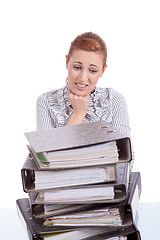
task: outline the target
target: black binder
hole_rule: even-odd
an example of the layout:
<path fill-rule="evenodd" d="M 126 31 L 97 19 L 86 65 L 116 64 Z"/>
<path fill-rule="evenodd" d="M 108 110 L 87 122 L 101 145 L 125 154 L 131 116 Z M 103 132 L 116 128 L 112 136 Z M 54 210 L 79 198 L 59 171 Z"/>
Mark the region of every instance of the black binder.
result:
<path fill-rule="evenodd" d="M 66 227 L 56 226 L 58 227 L 53 226 L 51 227 L 43 225 L 43 219 L 35 219 L 32 215 L 28 198 L 22 198 L 24 199 L 19 199 L 16 201 L 17 209 L 20 220 L 24 223 L 25 223 L 25 227 L 29 238 L 31 240 L 44 240 L 43 235 L 48 233 L 63 232 L 64 232 L 77 229 L 79 228 Z M 139 240 L 141 239 L 140 234 L 138 230 L 134 224 L 131 225 L 127 227 L 118 227 L 120 228 L 113 227 L 107 228 L 109 227 L 103 227 L 104 231 L 104 232 L 91 237 L 87 237 L 86 240 L 101 240 L 109 238 L 115 236 L 120 236 L 127 235 L 127 239 L 130 240 Z"/>

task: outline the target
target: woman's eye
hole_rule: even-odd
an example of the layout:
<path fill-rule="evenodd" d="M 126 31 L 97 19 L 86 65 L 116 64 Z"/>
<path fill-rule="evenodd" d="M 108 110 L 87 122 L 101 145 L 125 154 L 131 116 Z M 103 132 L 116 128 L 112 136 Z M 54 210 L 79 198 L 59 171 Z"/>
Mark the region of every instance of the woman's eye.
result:
<path fill-rule="evenodd" d="M 97 70 L 93 69 L 89 69 L 89 72 L 92 73 L 97 73 Z"/>
<path fill-rule="evenodd" d="M 81 69 L 81 67 L 79 66 L 73 66 L 74 69 L 77 70 Z"/>

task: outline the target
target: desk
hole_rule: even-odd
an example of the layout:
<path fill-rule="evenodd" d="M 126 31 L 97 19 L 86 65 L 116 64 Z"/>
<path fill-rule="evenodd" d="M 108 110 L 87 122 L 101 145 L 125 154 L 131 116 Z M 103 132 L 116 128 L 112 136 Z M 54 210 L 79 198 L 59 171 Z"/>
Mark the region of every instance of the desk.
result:
<path fill-rule="evenodd" d="M 137 225 L 140 231 L 142 240 L 160 240 L 160 232 L 159 234 L 160 226 L 160 221 L 157 216 L 160 216 L 160 203 L 139 203 L 138 212 L 138 223 Z M 16 208 L 6 208 L 2 209 L 1 207 L 0 212 L 0 223 L 1 235 L 0 239 L 5 240 L 28 240 L 27 234 L 26 233 L 18 217 Z"/>
<path fill-rule="evenodd" d="M 160 240 L 160 218 L 159 220 L 160 212 L 160 202 L 156 203 L 140 203 L 138 209 L 138 223 L 137 225 L 140 231 L 142 240 Z"/>

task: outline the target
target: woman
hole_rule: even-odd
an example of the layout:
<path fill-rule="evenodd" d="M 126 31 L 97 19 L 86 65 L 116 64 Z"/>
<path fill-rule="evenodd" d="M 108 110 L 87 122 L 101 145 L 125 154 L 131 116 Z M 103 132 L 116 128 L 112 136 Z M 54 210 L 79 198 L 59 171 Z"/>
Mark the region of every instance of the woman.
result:
<path fill-rule="evenodd" d="M 71 125 L 103 120 L 110 124 L 118 130 L 130 138 L 131 138 L 128 113 L 126 103 L 122 95 L 111 88 L 104 88 L 96 87 L 98 81 L 103 75 L 107 67 L 107 49 L 105 43 L 98 35 L 91 32 L 87 32 L 76 37 L 76 39 L 72 42 L 67 56 L 66 57 L 66 65 L 68 72 L 67 82 L 65 87 L 45 93 L 38 98 L 37 103 L 37 129 L 40 130 L 55 128 L 63 126 Z"/>

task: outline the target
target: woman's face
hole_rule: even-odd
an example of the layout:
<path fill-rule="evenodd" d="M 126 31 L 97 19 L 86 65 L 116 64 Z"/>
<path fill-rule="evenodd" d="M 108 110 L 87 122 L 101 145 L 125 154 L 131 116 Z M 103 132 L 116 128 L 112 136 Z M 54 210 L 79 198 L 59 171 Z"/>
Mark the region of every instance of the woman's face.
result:
<path fill-rule="evenodd" d="M 76 95 L 81 96 L 85 96 L 90 94 L 95 87 L 97 83 L 99 78 L 103 75 L 105 68 L 103 70 L 103 58 L 101 54 L 99 53 L 94 52 L 90 52 L 78 49 L 74 49 L 71 56 L 68 63 L 68 61 L 66 61 L 66 66 L 68 70 L 68 82 L 70 90 Z"/>

